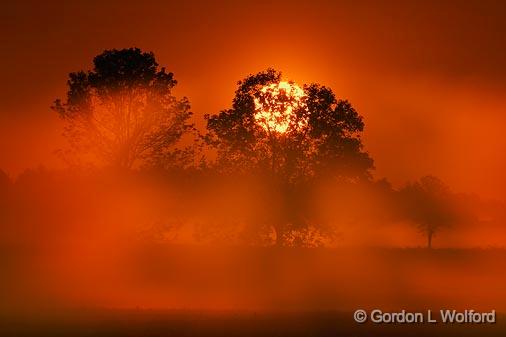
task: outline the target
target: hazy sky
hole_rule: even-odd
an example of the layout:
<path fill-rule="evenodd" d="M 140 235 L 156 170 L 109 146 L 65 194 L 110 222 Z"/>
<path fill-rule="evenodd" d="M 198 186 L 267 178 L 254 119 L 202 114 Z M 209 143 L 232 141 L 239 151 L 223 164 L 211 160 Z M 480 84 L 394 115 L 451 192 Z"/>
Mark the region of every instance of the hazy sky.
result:
<path fill-rule="evenodd" d="M 0 12 L 1 75 L 0 90 L 0 167 L 14 176 L 26 168 L 42 164 L 49 167 L 62 166 L 52 151 L 62 146 L 61 125 L 49 107 L 54 99 L 65 95 L 65 83 L 69 72 L 89 68 L 93 57 L 106 49 L 136 46 L 155 53 L 159 63 L 174 73 L 179 83 L 176 93 L 190 97 L 197 124 L 203 125 L 203 113 L 214 113 L 229 106 L 238 79 L 271 66 L 284 72 L 285 78 L 301 83 L 318 82 L 331 87 L 339 97 L 349 99 L 365 119 L 364 144 L 376 162 L 376 177 L 386 177 L 397 185 L 427 174 L 438 175 L 455 189 L 506 200 L 506 139 L 503 134 L 506 116 L 506 2 L 494 1 L 369 1 L 289 1 L 272 3 L 268 1 L 172 1 L 13 1 L 3 3 Z"/>

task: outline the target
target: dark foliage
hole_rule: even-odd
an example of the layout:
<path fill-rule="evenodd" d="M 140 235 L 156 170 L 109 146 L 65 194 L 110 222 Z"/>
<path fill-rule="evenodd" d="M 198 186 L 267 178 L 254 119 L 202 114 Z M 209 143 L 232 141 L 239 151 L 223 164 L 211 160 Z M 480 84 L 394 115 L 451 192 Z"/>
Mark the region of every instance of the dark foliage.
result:
<path fill-rule="evenodd" d="M 189 122 L 191 115 L 189 101 L 185 98 L 177 99 L 170 93 L 177 83 L 173 74 L 158 66 L 153 53 L 142 52 L 137 48 L 107 50 L 93 59 L 94 68 L 90 72 L 81 71 L 69 74 L 67 99 L 64 103 L 59 99 L 55 101 L 53 108 L 66 123 L 64 134 L 70 143 L 70 149 L 65 153 L 71 155 L 69 159 L 85 161 L 124 168 L 131 168 L 145 163 L 162 162 L 167 159 L 174 159 L 173 147 L 185 133 L 195 129 Z"/>

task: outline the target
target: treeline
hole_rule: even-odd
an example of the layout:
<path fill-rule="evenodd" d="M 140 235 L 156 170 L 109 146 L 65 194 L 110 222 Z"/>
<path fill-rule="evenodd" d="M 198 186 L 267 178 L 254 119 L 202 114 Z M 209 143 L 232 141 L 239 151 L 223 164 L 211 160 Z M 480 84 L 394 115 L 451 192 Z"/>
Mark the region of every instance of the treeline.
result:
<path fill-rule="evenodd" d="M 305 247 L 338 246 L 346 242 L 346 233 L 359 227 L 365 237 L 371 229 L 380 230 L 392 223 L 414 226 L 425 236 L 429 247 L 434 236 L 445 227 L 454 230 L 466 225 L 479 226 L 485 221 L 504 221 L 504 204 L 485 202 L 474 196 L 452 193 L 435 177 L 427 177 L 396 190 L 387 181 L 338 182 L 306 185 L 297 187 L 283 186 L 263 175 L 247 173 L 223 174 L 215 169 L 153 170 L 120 171 L 108 169 L 81 170 L 69 169 L 53 171 L 40 168 L 26 171 L 14 180 L 10 179 L 2 172 L 0 176 L 0 218 L 3 244 L 26 245 L 43 249 L 54 245 L 82 241 L 92 241 L 106 235 L 108 240 L 144 243 L 181 243 Z"/>
<path fill-rule="evenodd" d="M 119 50 L 107 50 L 93 59 L 93 69 L 69 74 L 67 98 L 55 100 L 52 107 L 62 119 L 68 145 L 57 152 L 69 167 L 63 171 L 28 170 L 14 181 L 1 174 L 2 222 L 6 228 L 5 241 L 31 237 L 37 242 L 51 234 L 73 238 L 90 233 L 108 233 L 114 237 L 126 236 L 135 240 L 185 242 L 218 242 L 241 244 L 313 247 L 336 244 L 344 230 L 359 223 L 378 226 L 384 223 L 407 222 L 415 224 L 427 239 L 427 246 L 431 248 L 433 236 L 442 228 L 467 223 L 478 223 L 479 215 L 469 205 L 471 198 L 453 193 L 439 178 L 427 176 L 396 191 L 386 180 L 373 180 L 374 162 L 362 145 L 361 135 L 365 125 L 362 117 L 347 100 L 337 98 L 330 88 L 314 83 L 301 86 L 283 80 L 281 73 L 272 69 L 248 76 L 239 82 L 231 107 L 216 114 L 205 114 L 206 130 L 198 130 L 194 125 L 189 99 L 176 97 L 171 93 L 177 83 L 173 74 L 158 65 L 153 54 L 132 48 Z"/>

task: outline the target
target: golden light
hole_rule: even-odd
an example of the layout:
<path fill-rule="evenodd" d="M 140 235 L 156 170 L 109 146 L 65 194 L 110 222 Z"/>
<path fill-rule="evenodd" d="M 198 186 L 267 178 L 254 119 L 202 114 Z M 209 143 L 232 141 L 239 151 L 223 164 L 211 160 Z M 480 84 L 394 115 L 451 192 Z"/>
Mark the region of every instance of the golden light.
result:
<path fill-rule="evenodd" d="M 280 81 L 282 82 L 266 85 L 261 88 L 254 98 L 255 108 L 255 118 L 256 122 L 269 132 L 285 133 L 292 125 L 301 125 L 305 121 L 297 121 L 295 113 L 296 109 L 304 108 L 305 104 L 304 100 L 305 96 L 303 89 L 293 82 Z"/>

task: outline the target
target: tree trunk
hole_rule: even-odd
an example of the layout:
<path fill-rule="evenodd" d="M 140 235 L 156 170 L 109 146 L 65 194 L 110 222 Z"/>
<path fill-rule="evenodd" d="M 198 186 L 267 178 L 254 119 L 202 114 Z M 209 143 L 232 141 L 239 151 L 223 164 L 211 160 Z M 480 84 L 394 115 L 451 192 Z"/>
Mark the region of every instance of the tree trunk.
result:
<path fill-rule="evenodd" d="M 427 244 L 427 248 L 430 249 L 432 248 L 432 241 L 433 233 L 434 232 L 430 231 L 428 233 L 427 240 L 428 238 Z"/>
<path fill-rule="evenodd" d="M 281 227 L 279 226 L 274 226 L 275 236 L 276 236 L 275 241 L 275 247 L 282 247 L 283 243 L 283 232 Z"/>

